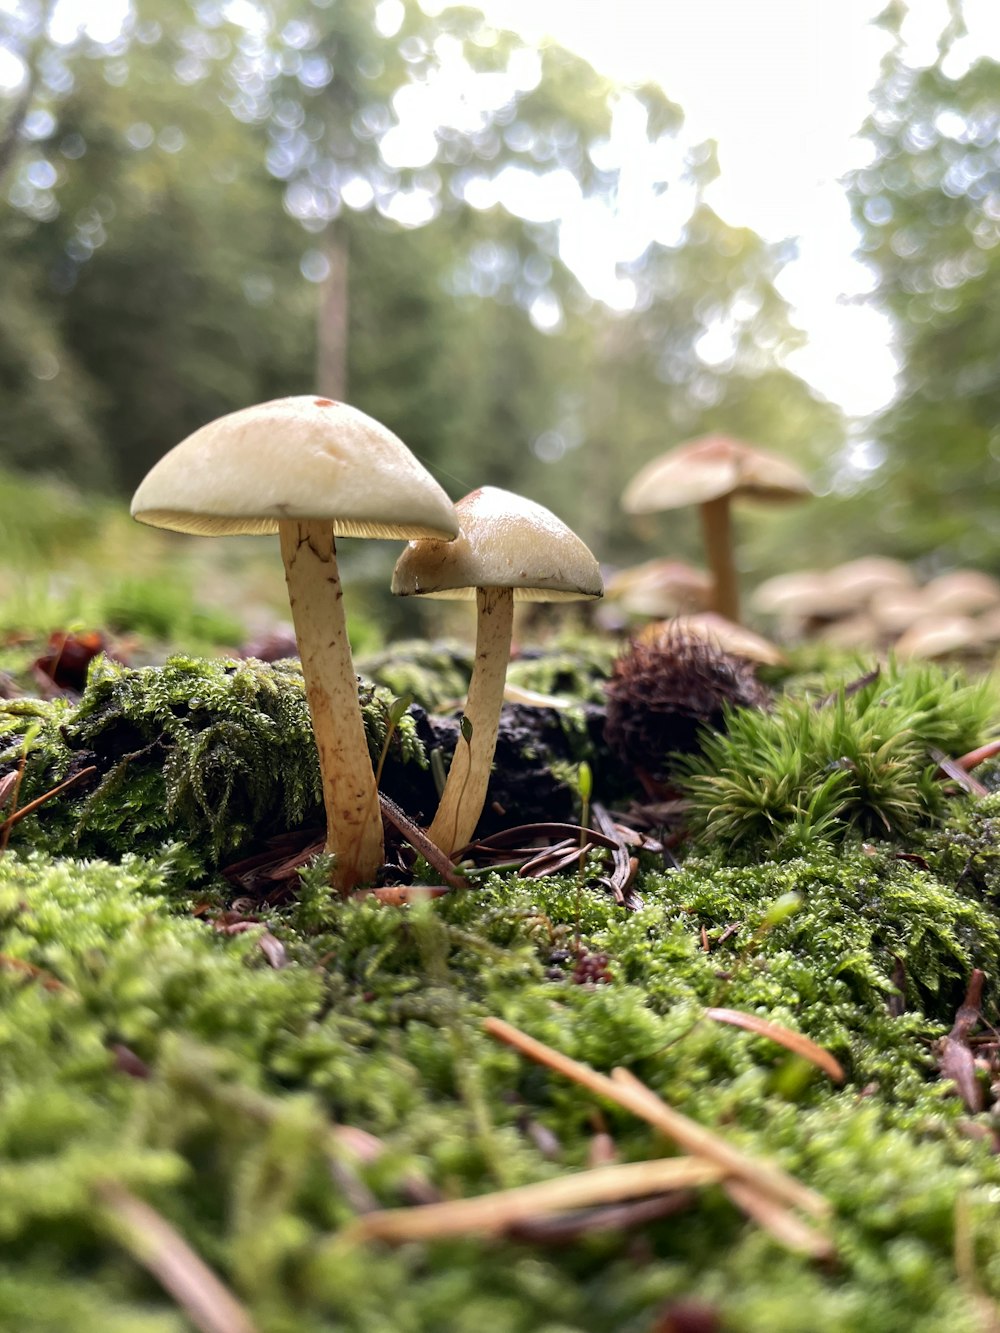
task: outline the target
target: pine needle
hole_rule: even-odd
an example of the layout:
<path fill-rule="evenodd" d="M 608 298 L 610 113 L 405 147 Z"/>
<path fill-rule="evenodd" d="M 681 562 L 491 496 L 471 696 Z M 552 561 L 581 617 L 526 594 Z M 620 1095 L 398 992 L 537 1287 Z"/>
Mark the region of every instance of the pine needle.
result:
<path fill-rule="evenodd" d="M 97 1190 L 115 1236 L 132 1257 L 153 1276 L 180 1307 L 199 1333 L 256 1333 L 256 1327 L 243 1307 L 216 1275 L 191 1248 L 179 1233 L 154 1209 L 117 1183 L 105 1181 Z"/>
<path fill-rule="evenodd" d="M 555 1213 L 681 1190 L 719 1181 L 723 1173 L 716 1165 L 690 1156 L 601 1167 L 467 1199 L 450 1201 L 413 1208 L 390 1209 L 368 1214 L 347 1225 L 339 1234 L 338 1241 L 356 1243 L 376 1239 L 396 1244 L 439 1239 L 471 1233 L 500 1234 L 515 1226 Z"/>

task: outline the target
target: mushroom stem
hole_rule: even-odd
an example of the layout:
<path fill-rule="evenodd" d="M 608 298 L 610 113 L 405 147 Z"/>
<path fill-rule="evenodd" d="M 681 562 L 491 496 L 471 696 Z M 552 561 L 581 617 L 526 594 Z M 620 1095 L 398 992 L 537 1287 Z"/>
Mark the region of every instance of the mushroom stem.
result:
<path fill-rule="evenodd" d="M 431 841 L 449 855 L 469 842 L 474 832 L 484 805 L 495 750 L 513 627 L 513 590 L 509 588 L 477 588 L 477 624 L 476 655 L 464 714 L 472 728 L 470 739 L 461 736 L 454 753 L 439 807 L 427 832 Z"/>
<path fill-rule="evenodd" d="M 712 610 L 735 623 L 739 623 L 740 613 L 738 580 L 734 562 L 730 518 L 730 499 L 725 495 L 702 503 L 700 510 L 707 561 L 713 579 Z"/>
<path fill-rule="evenodd" d="M 332 524 L 316 520 L 284 520 L 279 523 L 279 537 L 296 638 L 319 759 L 327 821 L 326 850 L 335 857 L 331 883 L 343 893 L 373 881 L 385 857 L 381 810 L 358 697 L 357 681 L 348 638 Z"/>

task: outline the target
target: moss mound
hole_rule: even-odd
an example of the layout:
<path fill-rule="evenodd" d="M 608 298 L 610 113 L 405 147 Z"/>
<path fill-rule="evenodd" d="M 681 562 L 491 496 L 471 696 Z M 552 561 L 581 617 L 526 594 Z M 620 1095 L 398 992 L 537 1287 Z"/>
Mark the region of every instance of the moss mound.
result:
<path fill-rule="evenodd" d="M 102 657 L 95 661 L 79 703 L 17 699 L 0 703 L 0 771 L 10 771 L 25 763 L 19 798 L 22 805 L 83 770 L 93 770 L 61 801 L 30 818 L 27 837 L 46 850 L 113 857 L 132 850 L 152 854 L 165 842 L 182 835 L 191 854 L 190 867 L 211 868 L 255 841 L 306 824 L 323 824 L 319 769 L 298 661 L 261 662 L 254 659 L 208 661 L 177 656 L 162 666 L 133 669 Z M 359 696 L 373 760 L 377 761 L 386 740 L 393 697 L 388 690 L 362 683 Z M 404 715 L 392 730 L 389 743 L 394 764 L 427 764 L 412 715 Z"/>
<path fill-rule="evenodd" d="M 972 1329 L 975 1301 L 955 1276 L 956 1215 L 996 1265 L 986 1222 L 1000 1167 L 988 1144 L 962 1135 L 962 1106 L 933 1075 L 932 1043 L 945 1032 L 962 979 L 983 953 L 996 956 L 997 924 L 987 911 L 914 864 L 855 853 L 728 872 L 707 862 L 641 877 L 646 908 L 625 918 L 592 886 L 491 876 L 482 888 L 403 911 L 369 901 L 331 902 L 318 870 L 307 875 L 300 903 L 234 935 L 178 910 L 187 883 L 182 858 L 83 863 L 34 853 L 0 859 L 0 1142 L 1 1321 L 20 1329 L 182 1330 L 186 1322 L 123 1248 L 106 1200 L 109 1180 L 150 1202 L 225 1279 L 262 1329 L 647 1329 L 673 1302 L 698 1297 L 731 1329 Z M 840 1266 L 829 1273 L 783 1250 L 710 1188 L 685 1213 L 639 1231 L 594 1231 L 567 1247 L 466 1239 L 393 1249 L 339 1244 L 336 1231 L 362 1207 L 409 1202 L 416 1181 L 447 1196 L 465 1196 L 583 1168 L 596 1130 L 608 1130 L 622 1160 L 641 1160 L 665 1151 L 652 1129 L 489 1041 L 480 1028 L 483 1015 L 496 1014 L 601 1070 L 623 1063 L 678 1107 L 757 1155 L 772 1157 L 831 1198 Z M 705 1018 L 707 1003 L 764 1013 L 824 1042 L 849 1068 L 843 1090 L 772 1043 Z M 345 1149 L 330 1127 L 347 1125 L 378 1136 L 381 1153 L 367 1165 Z M 575 938 L 585 952 L 607 955 L 602 984 L 575 984 Z M 906 1013 L 891 1017 L 894 959 L 905 960 Z M 273 969 L 260 942 L 266 928 L 284 943 L 288 965 Z"/>
<path fill-rule="evenodd" d="M 886 751 L 890 785 L 857 807 L 887 812 L 891 842 L 860 841 L 879 821 L 852 817 L 849 804 L 812 825 L 730 802 L 729 846 L 705 835 L 679 871 L 644 856 L 635 885 L 645 906 L 626 915 L 600 885 L 603 865 L 540 881 L 483 872 L 464 890 L 408 908 L 331 897 L 322 859 L 304 872 L 298 895 L 280 907 L 233 896 L 216 869 L 251 838 L 319 818 L 318 780 L 300 676 L 293 664 L 175 660 L 156 670 L 97 663 L 80 704 L 9 701 L 0 710 L 3 768 L 22 771 L 19 804 L 88 769 L 84 777 L 16 826 L 0 863 L 0 1326 L 24 1333 L 179 1333 L 193 1325 L 141 1263 L 142 1236 L 115 1212 L 125 1192 L 153 1207 L 224 1280 L 262 1333 L 498 1330 L 502 1333 L 650 1333 L 691 1324 L 748 1333 L 981 1329 L 985 1301 L 1000 1296 L 1000 1252 L 993 1223 L 1000 1172 L 992 1113 L 971 1114 L 939 1071 L 942 1047 L 974 967 L 994 978 L 1000 949 L 999 797 L 954 801 L 932 780 L 928 748 L 976 741 L 993 706 L 985 695 L 934 673 L 899 674 L 817 708 L 803 695 L 729 730 L 729 766 L 752 751 L 772 778 L 790 751 L 758 744 L 794 704 L 813 791 L 826 791 L 822 756 L 831 731 L 861 769 L 901 725 L 906 746 Z M 673 1151 L 649 1125 L 490 1040 L 481 1025 L 492 1014 L 603 1072 L 623 1065 L 680 1110 L 757 1158 L 774 1160 L 829 1199 L 837 1264 L 823 1267 L 787 1249 L 738 1211 L 718 1186 L 697 1190 L 680 1213 L 633 1225 L 584 1225 L 563 1245 L 550 1230 L 388 1247 L 344 1241 L 342 1228 L 366 1210 L 482 1194 L 583 1169 L 609 1137 L 619 1161 L 643 1161 Z M 709 1015 L 718 1006 L 765 1018 L 812 1038 L 842 1064 L 843 1086 L 780 1045 Z M 387 774 L 427 770 L 419 713 L 408 713 L 391 737 Z M 385 745 L 392 694 L 361 687 L 372 756 Z M 884 793 L 902 782 L 922 804 L 894 821 Z M 566 665 L 532 678 L 551 689 Z"/>

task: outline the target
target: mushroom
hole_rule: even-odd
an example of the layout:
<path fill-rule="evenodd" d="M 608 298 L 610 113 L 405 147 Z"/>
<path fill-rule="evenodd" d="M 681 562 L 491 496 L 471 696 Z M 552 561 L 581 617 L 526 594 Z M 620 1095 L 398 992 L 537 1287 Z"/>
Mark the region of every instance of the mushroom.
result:
<path fill-rule="evenodd" d="M 428 538 L 411 542 L 396 563 L 391 590 L 400 596 L 417 595 L 454 599 L 477 599 L 476 652 L 462 726 L 462 737 L 455 751 L 438 808 L 427 834 L 447 855 L 470 842 L 484 805 L 496 743 L 512 634 L 514 600 L 562 601 L 600 598 L 604 589 L 597 561 L 582 540 L 545 507 L 500 488 L 487 486 L 474 491 L 455 503 L 461 531 L 453 543 Z"/>
<path fill-rule="evenodd" d="M 869 609 L 881 636 L 890 639 L 903 633 L 934 610 L 928 603 L 923 587 L 899 587 L 884 589 L 874 594 L 870 600 Z"/>
<path fill-rule="evenodd" d="M 733 622 L 740 616 L 738 585 L 733 556 L 730 523 L 730 501 L 738 496 L 773 501 L 799 500 L 812 494 L 806 478 L 794 464 L 776 455 L 723 435 L 711 435 L 682 444 L 644 466 L 628 484 L 621 501 L 626 513 L 641 514 L 698 504 L 700 508 L 706 554 L 714 585 L 712 609 Z"/>
<path fill-rule="evenodd" d="M 713 582 L 708 574 L 681 561 L 667 558 L 656 558 L 639 565 L 617 571 L 605 584 L 605 598 L 619 601 L 623 609 L 631 614 L 661 618 L 706 609 L 711 596 Z"/>
<path fill-rule="evenodd" d="M 975 614 L 990 610 L 1000 605 L 1000 582 L 986 572 L 970 569 L 956 569 L 935 577 L 923 589 L 929 610 L 951 615 Z"/>
<path fill-rule="evenodd" d="M 869 609 L 873 597 L 885 591 L 908 590 L 915 588 L 915 580 L 909 567 L 902 562 L 889 557 L 879 556 L 869 556 L 857 558 L 839 565 L 828 571 L 830 592 L 846 607 L 854 612 Z"/>
<path fill-rule="evenodd" d="M 403 538 L 434 536 L 444 544 L 459 531 L 455 512 L 446 494 L 394 434 L 358 409 L 324 398 L 305 395 L 274 400 L 231 413 L 198 429 L 159 460 L 140 484 L 131 504 L 132 516 L 150 525 L 201 535 L 278 533 L 308 702 L 318 750 L 327 823 L 326 850 L 335 857 L 332 882 L 342 893 L 373 880 L 384 859 L 381 810 L 360 709 L 336 559 L 336 536 Z"/>
<path fill-rule="evenodd" d="M 725 653 L 760 665 L 785 666 L 789 661 L 778 647 L 762 636 L 713 612 L 702 612 L 648 624 L 637 636 L 636 642 L 655 644 L 665 636 L 680 634 L 690 639 L 699 639 L 715 646 Z"/>
<path fill-rule="evenodd" d="M 984 647 L 984 639 L 974 620 L 965 615 L 958 614 L 930 613 L 910 625 L 893 646 L 894 655 L 902 661 L 913 658 L 936 659 L 957 655 L 966 655 Z"/>
<path fill-rule="evenodd" d="M 813 634 L 850 611 L 850 604 L 832 590 L 829 573 L 815 570 L 804 570 L 774 576 L 756 587 L 750 595 L 750 605 L 758 612 L 777 619 L 779 637 L 790 640 Z"/>

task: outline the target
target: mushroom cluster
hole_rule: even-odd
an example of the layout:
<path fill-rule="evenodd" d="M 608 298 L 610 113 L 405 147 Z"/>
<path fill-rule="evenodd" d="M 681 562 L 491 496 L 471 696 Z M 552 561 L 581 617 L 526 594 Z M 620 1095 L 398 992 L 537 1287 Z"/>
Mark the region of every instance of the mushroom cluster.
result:
<path fill-rule="evenodd" d="M 142 481 L 131 503 L 134 518 L 151 525 L 197 535 L 277 534 L 320 765 L 333 884 L 343 893 L 374 881 L 384 861 L 382 812 L 360 707 L 337 566 L 336 542 L 339 537 L 387 538 L 410 541 L 392 582 L 397 593 L 476 597 L 479 614 L 477 649 L 463 735 L 430 837 L 448 852 L 468 841 L 481 811 L 495 746 L 515 597 L 546 601 L 602 595 L 599 567 L 585 545 L 545 508 L 506 492 L 484 487 L 453 506 L 445 492 L 392 431 L 354 407 L 307 394 L 276 400 L 233 412 L 200 428 L 163 456 Z"/>
<path fill-rule="evenodd" d="M 907 564 L 881 556 L 868 556 L 823 571 L 806 570 L 775 576 L 756 587 L 750 603 L 758 614 L 772 618 L 783 641 L 812 636 L 843 648 L 891 649 L 899 657 L 933 657 L 989 651 L 1000 639 L 1000 582 L 984 572 L 968 569 L 951 570 L 920 585 Z"/>

